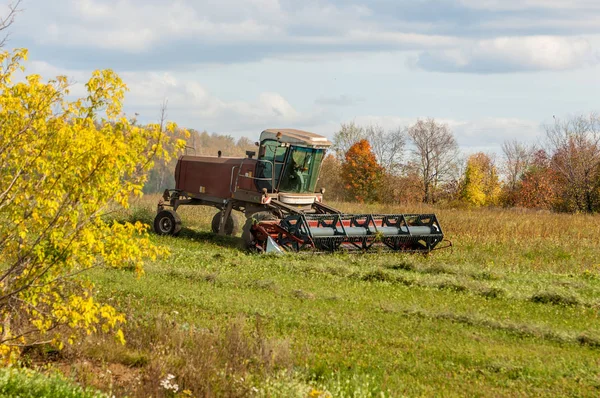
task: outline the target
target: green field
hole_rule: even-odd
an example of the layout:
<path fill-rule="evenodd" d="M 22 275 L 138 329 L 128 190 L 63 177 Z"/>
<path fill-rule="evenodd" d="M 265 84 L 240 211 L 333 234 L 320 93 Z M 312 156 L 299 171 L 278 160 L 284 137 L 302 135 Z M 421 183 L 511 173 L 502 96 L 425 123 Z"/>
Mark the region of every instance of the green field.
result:
<path fill-rule="evenodd" d="M 405 254 L 358 254 L 261 256 L 241 251 L 241 239 L 218 237 L 207 231 L 214 210 L 205 208 L 181 208 L 184 229 L 178 238 L 152 236 L 155 243 L 170 248 L 171 255 L 147 264 L 145 275 L 138 279 L 133 270 L 95 270 L 88 276 L 96 282 L 99 296 L 126 312 L 129 320 L 126 328 L 127 346 L 118 346 L 108 337 L 92 337 L 53 358 L 56 366 L 82 384 L 97 387 L 120 396 L 174 396 L 174 392 L 159 383 L 170 373 L 180 396 L 328 396 L 461 396 L 600 396 L 600 217 L 497 210 L 435 210 L 453 249 L 434 252 L 428 256 Z M 432 209 L 334 204 L 349 212 L 412 212 Z M 138 202 L 130 212 L 118 217 L 151 221 L 155 197 Z"/>

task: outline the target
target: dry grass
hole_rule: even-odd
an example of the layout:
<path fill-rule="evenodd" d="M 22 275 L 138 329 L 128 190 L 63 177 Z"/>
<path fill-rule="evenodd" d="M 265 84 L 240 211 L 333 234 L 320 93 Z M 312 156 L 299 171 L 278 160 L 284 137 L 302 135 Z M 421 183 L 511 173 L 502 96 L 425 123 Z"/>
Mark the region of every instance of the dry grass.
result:
<path fill-rule="evenodd" d="M 143 397 L 165 397 L 173 395 L 160 384 L 171 373 L 180 393 L 186 389 L 194 396 L 218 396 L 239 397 L 248 396 L 257 378 L 265 378 L 270 375 L 289 371 L 292 366 L 292 357 L 288 340 L 268 338 L 263 331 L 263 321 L 258 317 L 251 322 L 239 317 L 233 320 L 225 327 L 217 327 L 211 330 L 198 328 L 188 324 L 175 322 L 172 318 L 165 316 L 154 319 L 144 320 L 132 318 L 125 332 L 128 338 L 125 346 L 118 345 L 108 336 L 91 337 L 76 346 L 69 346 L 53 365 L 83 385 L 102 389 L 118 396 Z M 36 362 L 45 360 L 43 351 L 37 351 Z"/>

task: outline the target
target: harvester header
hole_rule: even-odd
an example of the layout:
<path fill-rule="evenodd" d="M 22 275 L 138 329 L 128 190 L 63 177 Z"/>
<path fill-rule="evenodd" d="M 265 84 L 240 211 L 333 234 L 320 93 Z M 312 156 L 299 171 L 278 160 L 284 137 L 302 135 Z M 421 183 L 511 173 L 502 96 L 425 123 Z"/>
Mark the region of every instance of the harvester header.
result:
<path fill-rule="evenodd" d="M 345 214 L 323 202 L 324 189 L 316 190 L 325 152 L 331 145 L 327 138 L 313 133 L 294 129 L 268 129 L 261 132 L 257 156 L 255 151 L 246 151 L 246 158 L 230 158 L 218 156 L 183 156 L 179 158 L 175 171 L 175 189 L 166 189 L 158 207 L 153 229 L 159 234 L 175 235 L 181 230 L 181 221 L 176 211 L 180 205 L 202 205 L 215 207 L 219 210 L 212 219 L 212 232 L 224 235 L 235 235 L 239 229 L 237 219 L 232 216 L 232 209 L 241 212 L 247 217 L 242 230 L 242 238 L 249 249 L 265 252 L 276 252 L 310 250 L 324 252 L 343 250 L 367 251 L 377 248 L 395 251 L 413 251 L 430 252 L 443 240 L 442 230 L 435 214 Z"/>

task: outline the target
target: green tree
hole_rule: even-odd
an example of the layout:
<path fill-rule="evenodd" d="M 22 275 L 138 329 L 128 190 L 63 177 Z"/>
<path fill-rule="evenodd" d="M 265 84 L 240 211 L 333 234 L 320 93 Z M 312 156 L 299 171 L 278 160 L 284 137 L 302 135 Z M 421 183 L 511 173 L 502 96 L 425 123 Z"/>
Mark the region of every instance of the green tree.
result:
<path fill-rule="evenodd" d="M 28 54 L 24 49 L 11 53 L 0 53 L 0 61 L 4 66 L 0 76 L 0 239 L 0 359 L 10 362 L 18 357 L 22 347 L 41 342 L 51 343 L 61 348 L 65 342 L 72 342 L 82 333 L 113 331 L 118 339 L 124 341 L 119 326 L 126 319 L 115 308 L 95 301 L 92 294 L 93 285 L 82 277 L 81 273 L 94 267 L 133 267 L 141 275 L 144 257 L 156 257 L 162 251 L 149 242 L 144 225 L 110 221 L 103 215 L 111 208 L 118 206 L 127 207 L 131 195 L 140 195 L 148 171 L 157 157 L 169 158 L 169 137 L 158 124 L 142 127 L 133 125 L 120 111 L 126 88 L 120 78 L 111 70 L 95 71 L 86 85 L 87 94 L 84 98 L 68 101 L 69 83 L 64 76 L 44 83 L 39 75 L 30 75 L 22 82 L 11 82 Z M 170 122 L 164 129 L 170 132 L 176 131 L 176 126 Z M 177 138 L 174 148 L 180 150 L 185 142 Z"/>

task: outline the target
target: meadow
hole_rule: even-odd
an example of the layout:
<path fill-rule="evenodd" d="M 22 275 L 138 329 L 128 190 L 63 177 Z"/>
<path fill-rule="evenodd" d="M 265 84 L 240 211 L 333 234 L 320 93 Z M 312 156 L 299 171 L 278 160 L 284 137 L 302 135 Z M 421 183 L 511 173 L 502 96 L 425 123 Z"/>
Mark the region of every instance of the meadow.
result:
<path fill-rule="evenodd" d="M 435 212 L 453 247 L 426 255 L 386 253 L 316 255 L 312 254 L 262 255 L 245 253 L 240 237 L 219 237 L 209 232 L 214 209 L 199 207 L 180 208 L 184 228 L 179 237 L 151 237 L 156 244 L 167 247 L 171 254 L 146 264 L 145 275 L 138 278 L 133 270 L 94 270 L 87 276 L 96 283 L 97 294 L 127 314 L 126 345 L 119 345 L 109 336 L 93 336 L 61 352 L 39 347 L 28 354 L 29 362 L 55 368 L 81 384 L 118 396 L 263 396 L 275 397 L 462 396 L 598 396 L 600 392 L 600 216 L 496 209 L 475 210 L 332 203 L 346 212 L 364 213 Z M 119 219 L 152 222 L 157 196 L 146 196 L 127 210 L 110 216 Z"/>

